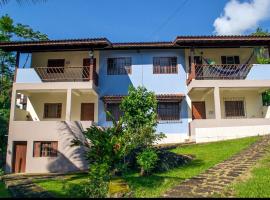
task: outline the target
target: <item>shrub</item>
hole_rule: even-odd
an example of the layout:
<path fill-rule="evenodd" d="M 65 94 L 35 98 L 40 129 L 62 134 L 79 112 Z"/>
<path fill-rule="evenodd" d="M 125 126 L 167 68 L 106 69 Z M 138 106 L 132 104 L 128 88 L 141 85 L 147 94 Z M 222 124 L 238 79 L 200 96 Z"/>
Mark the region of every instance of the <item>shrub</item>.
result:
<path fill-rule="evenodd" d="M 140 171 L 141 176 L 143 176 L 149 174 L 154 167 L 155 169 L 155 166 L 158 160 L 158 156 L 154 149 L 153 149 L 148 148 L 142 151 L 137 157 L 137 163 L 140 165 L 141 169 L 141 173 Z"/>
<path fill-rule="evenodd" d="M 156 151 L 158 156 L 159 161 L 158 163 L 153 170 L 153 172 L 163 172 L 179 167 L 184 165 L 192 160 L 192 159 L 190 156 L 180 155 L 169 151 L 164 149 L 159 149 Z"/>
<path fill-rule="evenodd" d="M 141 147 L 145 147 L 152 146 L 156 142 L 165 137 L 165 135 L 160 133 L 161 134 L 156 134 L 157 118 L 157 101 L 154 93 L 149 91 L 144 87 L 133 88 L 133 86 L 129 86 L 128 95 L 124 97 L 120 105 L 120 108 L 123 113 L 123 123 L 125 134 L 127 139 L 130 144 L 130 150 L 135 149 Z"/>

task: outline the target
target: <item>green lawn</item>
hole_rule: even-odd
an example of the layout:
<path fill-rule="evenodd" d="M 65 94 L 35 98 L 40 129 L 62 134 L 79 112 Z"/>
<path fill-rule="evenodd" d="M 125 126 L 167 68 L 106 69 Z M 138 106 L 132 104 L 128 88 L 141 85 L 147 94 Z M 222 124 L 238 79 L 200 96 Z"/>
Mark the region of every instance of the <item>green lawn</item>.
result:
<path fill-rule="evenodd" d="M 266 157 L 263 159 L 254 167 L 252 171 L 251 170 L 250 178 L 246 180 L 244 180 L 233 185 L 232 187 L 235 193 L 236 197 L 247 198 L 263 198 L 270 197 L 270 153 L 268 153 Z"/>
<path fill-rule="evenodd" d="M 259 137 L 252 137 L 248 138 L 233 140 L 212 143 L 202 144 L 198 144 L 181 147 L 174 149 L 173 152 L 180 154 L 191 154 L 197 156 L 193 161 L 186 165 L 170 171 L 163 173 L 153 175 L 149 177 L 139 177 L 138 173 L 128 175 L 125 178 L 131 188 L 135 193 L 135 197 L 158 197 L 166 191 L 177 184 L 188 178 L 195 176 L 208 169 L 216 164 L 229 158 L 233 155 L 239 152 L 243 149 L 247 147 L 259 139 Z"/>
<path fill-rule="evenodd" d="M 6 189 L 5 185 L 1 180 L 0 183 L 0 198 L 6 198 L 11 197 L 11 196 L 8 190 Z"/>
<path fill-rule="evenodd" d="M 229 158 L 233 155 L 248 147 L 250 145 L 259 139 L 259 137 L 252 137 L 248 138 L 233 140 L 212 143 L 202 144 L 195 144 L 177 148 L 171 151 L 180 154 L 190 154 L 195 155 L 195 159 L 186 165 L 164 173 L 155 174 L 148 177 L 140 177 L 138 173 L 130 173 L 124 176 L 124 178 L 134 193 L 135 197 L 158 197 L 166 191 L 172 187 L 180 183 L 181 181 L 199 174 L 204 171 L 218 163 Z M 41 181 L 36 183 L 45 189 L 53 193 L 59 197 L 63 197 L 67 194 L 63 189 L 64 182 L 66 181 L 74 183 L 79 183 L 85 179 L 85 175 L 80 174 L 78 175 L 66 176 L 66 180 L 51 180 Z"/>
<path fill-rule="evenodd" d="M 81 174 L 66 175 L 65 178 L 60 177 L 55 179 L 43 180 L 34 181 L 38 184 L 38 185 L 45 189 L 53 194 L 58 197 L 67 197 L 67 192 L 64 188 L 66 182 L 69 183 L 79 184 L 83 181 L 87 179 L 87 174 L 83 174 L 79 173 Z"/>

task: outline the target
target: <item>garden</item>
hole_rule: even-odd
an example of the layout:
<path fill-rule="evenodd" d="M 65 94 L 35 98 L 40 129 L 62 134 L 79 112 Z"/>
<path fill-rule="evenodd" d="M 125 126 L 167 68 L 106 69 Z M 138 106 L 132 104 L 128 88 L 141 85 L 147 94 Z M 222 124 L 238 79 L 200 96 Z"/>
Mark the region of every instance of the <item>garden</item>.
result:
<path fill-rule="evenodd" d="M 258 137 L 247 138 L 243 139 L 205 144 L 197 144 L 181 146 L 171 149 L 156 146 L 157 142 L 166 136 L 162 133 L 156 133 L 157 119 L 157 101 L 154 93 L 148 91 L 143 87 L 135 88 L 131 86 L 127 96 L 123 98 L 120 107 L 122 114 L 119 121 L 115 121 L 111 113 L 107 112 L 108 117 L 113 121 L 113 126 L 108 128 L 104 128 L 96 126 L 92 126 L 84 132 L 85 139 L 74 139 L 71 146 L 83 146 L 86 150 L 86 157 L 89 163 L 89 173 L 85 174 L 73 174 L 54 179 L 37 181 L 36 183 L 43 188 L 59 197 L 159 197 L 167 190 L 186 179 L 195 176 L 208 169 L 216 164 L 225 160 L 257 141 Z"/>

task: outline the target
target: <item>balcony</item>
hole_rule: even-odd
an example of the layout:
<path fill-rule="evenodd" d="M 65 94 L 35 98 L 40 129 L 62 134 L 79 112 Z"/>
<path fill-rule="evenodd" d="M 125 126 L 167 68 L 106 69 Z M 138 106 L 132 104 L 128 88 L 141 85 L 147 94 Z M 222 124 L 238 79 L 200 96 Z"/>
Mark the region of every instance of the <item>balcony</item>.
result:
<path fill-rule="evenodd" d="M 98 85 L 98 75 L 95 70 L 93 66 L 78 66 L 80 67 L 74 66 L 70 66 L 72 67 L 36 67 L 34 68 L 36 71 L 38 75 L 43 82 L 66 82 L 85 81 L 90 81 L 90 80 L 94 81 L 95 85 Z"/>
<path fill-rule="evenodd" d="M 194 78 L 197 80 L 237 80 L 246 79 L 247 76 L 253 65 L 249 64 L 215 64 L 211 65 L 207 64 L 201 64 L 199 65 L 194 65 L 195 70 L 189 74 L 189 78 Z"/>
<path fill-rule="evenodd" d="M 16 83 L 20 83 L 49 82 L 82 82 L 93 81 L 96 86 L 98 86 L 98 80 L 99 78 L 97 72 L 95 71 L 93 66 L 72 66 L 68 67 L 40 67 L 22 68 L 18 68 L 17 71 L 16 76 Z"/>

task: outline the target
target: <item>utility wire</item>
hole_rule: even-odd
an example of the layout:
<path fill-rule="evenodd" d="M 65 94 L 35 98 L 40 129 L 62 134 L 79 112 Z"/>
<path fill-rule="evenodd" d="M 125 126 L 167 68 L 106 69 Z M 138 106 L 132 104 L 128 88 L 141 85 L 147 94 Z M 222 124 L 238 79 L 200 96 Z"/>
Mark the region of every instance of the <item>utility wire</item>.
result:
<path fill-rule="evenodd" d="M 174 16 L 183 9 L 183 7 L 187 4 L 188 0 L 183 0 L 180 4 L 170 16 L 168 16 L 168 18 L 159 26 L 158 27 L 149 37 L 150 38 L 155 35 L 170 22 L 171 18 L 172 20 Z"/>

